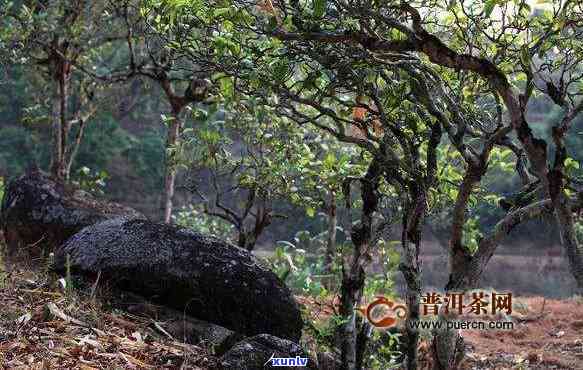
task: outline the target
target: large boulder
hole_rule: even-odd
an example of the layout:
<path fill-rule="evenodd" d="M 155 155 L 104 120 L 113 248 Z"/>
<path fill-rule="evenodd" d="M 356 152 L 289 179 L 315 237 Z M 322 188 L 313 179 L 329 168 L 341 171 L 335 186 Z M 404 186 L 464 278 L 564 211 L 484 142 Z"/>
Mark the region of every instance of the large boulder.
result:
<path fill-rule="evenodd" d="M 133 209 L 114 203 L 96 199 L 88 193 L 69 185 L 64 185 L 54 180 L 46 174 L 36 169 L 32 169 L 23 175 L 9 182 L 6 187 L 1 205 L 0 218 L 0 229 L 4 231 L 4 235 L 8 248 L 8 256 L 12 257 L 16 252 L 22 252 L 25 257 L 38 257 L 48 254 L 72 235 L 85 227 L 111 218 L 121 216 L 143 218 L 145 217 Z"/>
<path fill-rule="evenodd" d="M 221 364 L 224 369 L 251 370 L 261 370 L 267 368 L 277 367 L 284 369 L 295 369 L 302 368 L 315 369 L 317 368 L 314 362 L 299 345 L 293 342 L 270 335 L 262 334 L 249 338 L 245 339 L 234 346 L 221 357 Z"/>
<path fill-rule="evenodd" d="M 100 279 L 107 282 L 115 288 L 134 292 L 152 301 L 172 307 L 188 315 L 223 326 L 237 332 L 249 335 L 267 333 L 297 341 L 301 335 L 302 321 L 298 306 L 289 290 L 272 271 L 264 267 L 247 251 L 215 238 L 174 226 L 150 222 L 145 220 L 118 218 L 87 227 L 70 238 L 55 252 L 55 267 L 57 271 L 65 271 L 68 257 L 72 273 L 78 272 L 87 276 L 96 276 L 101 270 Z"/>

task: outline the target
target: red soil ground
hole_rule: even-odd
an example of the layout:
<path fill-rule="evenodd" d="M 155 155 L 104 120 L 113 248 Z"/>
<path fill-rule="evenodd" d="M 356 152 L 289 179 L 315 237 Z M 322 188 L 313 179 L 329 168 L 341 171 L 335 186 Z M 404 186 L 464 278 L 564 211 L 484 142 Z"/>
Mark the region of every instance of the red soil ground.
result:
<path fill-rule="evenodd" d="M 560 300 L 552 300 L 539 297 L 516 297 L 514 301 L 511 319 L 514 323 L 514 330 L 463 330 L 462 334 L 467 344 L 466 356 L 462 364 L 462 369 L 473 370 L 498 370 L 507 369 L 528 370 L 545 370 L 560 369 L 579 370 L 583 369 L 583 297 Z M 308 307 L 314 319 L 324 320 L 338 310 L 332 303 L 305 297 L 298 297 L 299 302 Z M 421 369 L 431 369 L 432 362 L 429 355 L 429 342 L 423 341 L 420 345 Z"/>
<path fill-rule="evenodd" d="M 550 300 L 539 297 L 517 299 L 523 308 L 513 311 L 514 331 L 465 331 L 463 335 L 469 345 L 467 369 L 583 369 L 583 299 Z"/>

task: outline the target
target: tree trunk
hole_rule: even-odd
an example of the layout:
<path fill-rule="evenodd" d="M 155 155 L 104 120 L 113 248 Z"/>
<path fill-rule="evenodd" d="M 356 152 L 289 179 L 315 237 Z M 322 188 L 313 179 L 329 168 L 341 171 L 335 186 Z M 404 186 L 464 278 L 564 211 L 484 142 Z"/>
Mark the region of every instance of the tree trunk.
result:
<path fill-rule="evenodd" d="M 341 326 L 340 337 L 340 342 L 342 370 L 356 370 L 357 352 L 357 339 L 356 316 L 355 308 L 361 298 L 365 280 L 365 274 L 364 269 L 356 264 L 352 264 L 350 271 L 343 274 L 343 278 L 340 292 L 341 298 L 341 305 L 339 311 L 340 314 L 345 321 Z"/>
<path fill-rule="evenodd" d="M 362 369 L 365 364 L 365 358 L 367 346 L 370 338 L 372 334 L 373 327 L 367 322 L 363 318 L 362 325 L 357 335 L 356 346 L 356 369 Z"/>
<path fill-rule="evenodd" d="M 402 228 L 401 243 L 403 251 L 399 268 L 403 275 L 406 283 L 406 300 L 408 313 L 405 325 L 406 334 L 404 339 L 406 351 L 406 370 L 416 370 L 418 363 L 418 351 L 419 333 L 412 323 L 419 321 L 420 315 L 421 277 L 421 265 L 419 259 L 422 232 L 427 210 L 426 182 L 420 179 L 416 181 L 409 181 L 408 187 L 409 198 L 404 200 L 403 205 Z"/>
<path fill-rule="evenodd" d="M 379 177 L 381 170 L 378 161 L 375 157 L 369 166 L 366 174 L 361 180 L 361 197 L 363 201 L 360 222 L 356 225 L 351 226 L 351 239 L 353 246 L 352 254 L 348 260 L 344 260 L 342 265 L 341 304 L 339 312 L 344 321 L 338 331 L 340 343 L 342 370 L 357 370 L 358 351 L 357 344 L 358 332 L 356 322 L 356 306 L 360 302 L 365 282 L 365 269 L 371 258 L 367 255 L 373 235 L 373 215 L 378 206 L 378 195 Z M 347 199 L 347 209 L 351 209 L 350 192 L 348 188 L 344 195 Z"/>
<path fill-rule="evenodd" d="M 62 171 L 62 165 L 64 165 L 64 154 L 62 151 L 62 138 L 61 133 L 62 129 L 61 114 L 61 88 L 58 80 L 54 80 L 53 92 L 51 108 L 52 132 L 51 164 L 50 168 L 50 172 L 53 177 L 58 180 L 62 180 L 59 176 Z"/>
<path fill-rule="evenodd" d="M 399 268 L 405 278 L 406 286 L 406 301 L 408 310 L 408 314 L 406 322 L 406 334 L 405 338 L 406 358 L 406 368 L 409 370 L 417 370 L 419 331 L 413 327 L 412 323 L 419 320 L 420 315 L 419 304 L 419 298 L 421 295 L 421 274 L 418 256 L 419 254 L 420 240 L 416 238 L 411 238 L 411 236 L 420 235 L 420 224 L 417 225 L 414 230 L 410 230 L 410 218 L 408 212 L 405 212 L 403 219 L 403 228 L 401 241 L 403 250 L 403 259 L 400 264 Z"/>
<path fill-rule="evenodd" d="M 69 126 L 67 119 L 70 73 L 70 65 L 58 57 L 53 57 L 53 77 L 54 87 L 51 106 L 52 132 L 53 139 L 52 148 L 52 154 L 50 172 L 58 181 L 63 182 L 69 180 L 69 173 L 66 156 L 66 152 L 69 130 Z"/>
<path fill-rule="evenodd" d="M 568 200 L 563 191 L 555 203 L 555 215 L 558 222 L 559 229 L 564 250 L 565 250 L 570 267 L 571 272 L 576 281 L 577 287 L 577 294 L 583 294 L 583 249 L 579 243 L 574 227 L 573 214 L 568 202 Z"/>
<path fill-rule="evenodd" d="M 330 198 L 330 202 L 327 208 L 328 222 L 328 231 L 326 248 L 324 264 L 325 272 L 329 274 L 332 270 L 332 268 L 336 253 L 337 220 L 337 209 L 335 201 L 335 194 L 331 191 Z"/>
<path fill-rule="evenodd" d="M 251 252 L 252 251 L 253 251 L 257 240 L 257 236 L 253 235 L 253 232 L 250 232 L 245 230 L 241 230 L 239 233 L 237 245 L 239 247 Z"/>
<path fill-rule="evenodd" d="M 66 174 L 68 180 L 70 176 L 71 169 L 76 157 L 83 137 L 85 125 L 85 121 L 80 121 L 77 134 L 74 142 L 70 144 L 69 150 L 67 151 L 65 156 L 66 168 Z"/>
<path fill-rule="evenodd" d="M 180 119 L 180 111 L 173 108 L 172 115 L 172 121 L 168 131 L 166 145 L 166 169 L 164 190 L 163 197 L 163 221 L 168 224 L 171 223 L 171 218 L 173 207 L 173 199 L 175 192 L 175 183 L 177 170 L 175 161 L 176 159 L 176 152 L 169 153 L 168 149 L 176 147 L 179 141 L 182 130 L 182 122 Z"/>
<path fill-rule="evenodd" d="M 473 255 L 463 249 L 456 249 L 450 259 L 450 273 L 449 280 L 445 288 L 446 293 L 452 292 L 461 293 L 477 287 L 482 273 L 502 239 L 509 234 L 514 227 L 527 220 L 551 214 L 553 210 L 552 202 L 547 199 L 523 207 L 509 213 L 497 223 L 492 232 L 486 237 L 480 241 L 478 249 Z M 461 359 L 464 347 L 462 338 L 458 330 L 434 332 L 432 347 L 434 362 L 433 370 L 456 369 Z M 440 311 L 440 319 L 448 321 L 455 319 L 455 314 L 446 315 Z"/>

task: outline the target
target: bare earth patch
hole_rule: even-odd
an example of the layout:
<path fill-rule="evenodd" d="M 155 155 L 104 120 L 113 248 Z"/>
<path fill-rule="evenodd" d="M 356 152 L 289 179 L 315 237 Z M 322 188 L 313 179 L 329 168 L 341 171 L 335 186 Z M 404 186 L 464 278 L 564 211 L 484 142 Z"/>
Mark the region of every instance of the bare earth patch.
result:
<path fill-rule="evenodd" d="M 515 326 L 513 331 L 487 331 L 467 330 L 463 332 L 464 337 L 469 346 L 466 369 L 583 369 L 583 299 L 550 300 L 539 297 L 517 299 L 527 308 L 521 312 L 514 315 Z"/>

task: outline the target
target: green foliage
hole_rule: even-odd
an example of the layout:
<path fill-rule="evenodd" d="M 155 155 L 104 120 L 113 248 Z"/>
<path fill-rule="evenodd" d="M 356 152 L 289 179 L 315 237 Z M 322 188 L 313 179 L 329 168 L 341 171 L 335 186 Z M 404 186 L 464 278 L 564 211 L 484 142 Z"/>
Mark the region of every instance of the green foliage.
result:
<path fill-rule="evenodd" d="M 434 127 L 440 126 L 444 132 L 436 153 L 437 173 L 426 200 L 432 226 L 446 238 L 451 224 L 451 212 L 470 162 L 463 153 L 478 153 L 485 143 L 482 139 L 507 120 L 497 95 L 493 94 L 491 84 L 474 74 L 435 66 L 436 55 L 429 58 L 412 53 L 375 53 L 366 46 L 378 35 L 383 44 L 406 46 L 419 40 L 406 41 L 411 32 L 408 15 L 395 1 L 371 3 L 348 11 L 326 0 L 272 2 L 287 12 L 260 10 L 244 1 L 211 2 L 203 0 L 148 0 L 140 3 L 139 14 L 151 29 L 146 39 L 136 37 L 136 45 L 154 45 L 178 60 L 182 70 L 203 66 L 216 87 L 214 104 L 191 106 L 181 144 L 166 149 L 163 130 L 128 131 L 121 126 L 113 110 L 101 109 L 94 122 L 88 123 L 73 180 L 89 192 L 102 193 L 107 178 L 109 185 L 123 177 L 136 177 L 152 202 L 161 186 L 165 164 L 194 173 L 197 191 L 208 193 L 202 204 L 181 209 L 174 215 L 176 224 L 233 241 L 234 225 L 208 213 L 212 195 L 228 198 L 229 206 L 245 209 L 245 194 L 255 194 L 267 202 L 305 210 L 306 218 L 292 221 L 296 231 L 302 221 L 316 230 L 321 222 L 318 216 L 332 205 L 343 208 L 343 191 L 348 179 L 358 185 L 373 157 L 383 163 L 383 178 L 379 190 L 384 199 L 379 213 L 395 208 L 400 218 L 411 192 L 429 178 L 430 136 Z M 19 16 L 0 18 L 0 57 L 18 67 L 11 68 L 12 81 L 0 95 L 0 110 L 8 125 L 0 128 L 0 147 L 0 168 L 10 174 L 19 173 L 31 161 L 47 166 L 49 100 L 49 76 L 44 62 L 49 48 L 38 46 L 54 40 L 68 45 L 66 58 L 75 58 L 72 90 L 83 91 L 91 79 L 83 78 L 81 66 L 105 77 L 114 71 L 108 60 L 122 61 L 128 51 L 106 41 L 97 48 L 79 49 L 105 39 L 110 28 L 130 38 L 120 24 L 100 28 L 115 14 L 98 2 L 90 3 L 79 19 L 60 24 L 70 10 L 66 1 L 56 1 L 53 7 L 36 7 L 20 2 L 1 5 Z M 558 88 L 580 93 L 581 83 L 563 83 L 563 76 L 579 75 L 582 52 L 575 21 L 569 18 L 573 5 L 486 0 L 468 3 L 456 1 L 421 3 L 432 11 L 423 13 L 424 27 L 455 52 L 490 59 L 515 89 L 524 91 L 519 102 L 533 94 L 529 104 L 541 110 L 542 124 L 533 126 L 534 135 L 549 140 L 550 128 L 564 116 L 564 108 L 549 108 L 539 95 L 551 90 L 538 75 L 548 71 L 549 81 L 561 78 Z M 323 255 L 326 233 L 299 231 L 293 240 L 279 243 L 269 261 L 275 272 L 298 293 L 327 297 L 340 277 L 337 263 L 325 285 Z M 462 243 L 474 253 L 484 230 L 502 215 L 497 202 L 517 184 L 514 151 L 496 146 L 490 154 L 486 174 L 470 193 Z M 368 275 L 364 295 L 394 295 L 393 277 L 400 259 L 394 241 L 382 240 L 371 251 L 378 272 Z M 369 360 L 371 368 L 389 368 L 397 355 L 394 337 L 379 337 Z M 570 182 L 581 176 L 582 135 L 570 135 L 567 139 L 570 157 L 564 163 Z M 340 323 L 335 316 L 323 326 L 313 328 L 318 340 L 330 343 Z M 318 43 L 320 36 L 298 41 L 304 33 L 340 35 Z M 439 96 L 432 80 L 443 80 L 447 95 Z M 355 121 L 353 111 L 367 105 L 367 115 Z M 340 240 L 338 248 L 347 251 L 353 246 Z M 370 34 L 356 43 L 349 37 Z M 170 71 L 167 76 L 173 81 L 180 72 Z M 162 116 L 163 123 L 168 126 L 174 118 Z M 78 104 L 79 94 L 72 96 L 71 106 Z M 424 108 L 425 100 L 432 100 L 433 109 Z M 145 115 L 140 112 L 130 119 L 140 121 Z M 549 10 L 548 6 L 565 7 L 562 11 Z M 455 61 L 448 50 L 446 60 Z M 402 27 L 394 26 L 408 17 Z M 363 205 L 355 200 L 354 209 Z M 444 114 L 438 119 L 434 110 Z"/>
<path fill-rule="evenodd" d="M 307 330 L 315 341 L 320 351 L 329 351 L 335 347 L 335 339 L 339 328 L 347 321 L 339 315 L 334 314 L 325 320 L 308 321 L 307 326 Z"/>
<path fill-rule="evenodd" d="M 102 171 L 96 172 L 87 167 L 80 167 L 76 172 L 72 180 L 72 183 L 80 187 L 81 189 L 86 191 L 95 195 L 105 195 L 104 190 L 106 185 L 106 181 L 109 176 L 106 171 Z"/>
<path fill-rule="evenodd" d="M 326 10 L 326 0 L 314 0 L 313 3 L 313 13 L 314 17 L 319 18 L 320 18 L 325 14 Z"/>
<path fill-rule="evenodd" d="M 577 220 L 579 221 L 575 223 L 574 227 L 578 240 L 581 241 L 583 240 L 583 223 L 581 220 Z"/>
<path fill-rule="evenodd" d="M 475 216 L 468 219 L 463 227 L 463 235 L 462 242 L 465 248 L 467 248 L 472 254 L 477 251 L 479 243 L 483 236 L 480 231 L 479 226 L 479 217 Z"/>
<path fill-rule="evenodd" d="M 269 264 L 277 275 L 299 294 L 309 295 L 319 297 L 325 297 L 340 286 L 341 275 L 340 273 L 341 267 L 339 258 L 333 260 L 330 271 L 326 271 L 324 258 L 325 254 L 327 235 L 326 231 L 314 234 L 307 230 L 299 230 L 291 241 L 278 241 L 273 254 L 268 259 Z"/>
<path fill-rule="evenodd" d="M 323 297 L 329 293 L 321 280 L 324 269 L 323 255 L 308 255 L 306 250 L 297 248 L 292 244 L 288 242 L 280 242 L 280 245 L 276 247 L 273 255 L 268 260 L 271 269 L 293 290 L 301 294 Z"/>
<path fill-rule="evenodd" d="M 370 340 L 366 358 L 367 368 L 376 370 L 393 369 L 401 368 L 401 364 L 403 353 L 400 346 L 401 342 L 401 334 L 390 331 L 373 331 Z"/>
<path fill-rule="evenodd" d="M 0 151 L 0 167 L 5 175 L 13 175 L 20 174 L 32 163 L 36 163 L 40 166 L 44 166 L 48 165 L 48 146 L 42 145 L 47 136 L 40 132 L 32 130 L 20 125 L 7 125 L 4 127 L 0 127 L 0 148 L 5 149 Z"/>
<path fill-rule="evenodd" d="M 147 139 L 138 138 L 127 131 L 109 114 L 104 113 L 97 117 L 96 121 L 88 123 L 84 133 L 84 137 L 78 152 L 74 168 L 74 171 L 78 171 L 83 167 L 87 167 L 96 170 L 105 169 L 116 161 L 120 161 L 127 152 L 138 146 L 145 145 L 142 141 Z M 76 134 L 75 131 L 72 135 Z"/>
<path fill-rule="evenodd" d="M 364 296 L 370 299 L 375 296 L 382 295 L 389 297 L 394 296 L 395 292 L 394 280 L 398 269 L 400 258 L 400 252 L 398 249 L 400 245 L 400 241 L 391 241 L 379 240 L 376 250 L 377 251 L 376 256 L 378 259 L 375 271 L 369 274 L 365 283 Z"/>
<path fill-rule="evenodd" d="M 215 236 L 216 237 L 227 241 L 234 242 L 235 238 L 233 225 L 221 219 L 207 215 L 205 212 L 198 207 L 191 205 L 178 210 L 173 216 L 174 223 L 180 226 L 188 228 L 197 232 Z"/>
<path fill-rule="evenodd" d="M 164 134 L 160 130 L 150 129 L 137 136 L 132 136 L 129 142 L 129 146 L 119 154 L 122 160 L 126 158 L 129 163 L 129 167 L 133 170 L 146 190 L 151 193 L 159 191 L 162 188 L 165 164 L 165 152 L 164 154 L 165 143 Z"/>

